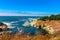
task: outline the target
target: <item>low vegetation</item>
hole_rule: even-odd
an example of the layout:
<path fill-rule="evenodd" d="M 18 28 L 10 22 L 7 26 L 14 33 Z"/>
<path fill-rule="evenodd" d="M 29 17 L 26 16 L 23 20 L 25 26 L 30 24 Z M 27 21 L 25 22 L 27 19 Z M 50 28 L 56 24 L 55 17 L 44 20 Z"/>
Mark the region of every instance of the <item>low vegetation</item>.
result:
<path fill-rule="evenodd" d="M 57 14 L 57 15 L 45 16 L 44 16 L 37 20 L 60 20 L 60 14 Z"/>

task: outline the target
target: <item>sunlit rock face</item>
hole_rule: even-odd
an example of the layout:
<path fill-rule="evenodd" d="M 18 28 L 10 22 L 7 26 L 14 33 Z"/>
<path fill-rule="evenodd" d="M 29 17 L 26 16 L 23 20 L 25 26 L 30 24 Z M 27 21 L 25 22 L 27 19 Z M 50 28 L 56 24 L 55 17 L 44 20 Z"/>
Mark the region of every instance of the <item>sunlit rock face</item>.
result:
<path fill-rule="evenodd" d="M 41 28 L 46 30 L 46 32 L 47 30 L 49 34 L 53 34 L 59 32 L 60 30 L 60 21 L 58 20 L 59 21 L 53 20 L 49 21 L 49 20 L 44 21 L 40 20 L 36 21 L 32 21 L 31 23 L 31 26 L 35 27 L 33 28 L 37 28 L 41 27 Z"/>
<path fill-rule="evenodd" d="M 2 24 L 2 26 L 0 22 L 0 34 L 4 34 L 2 33 L 7 30 L 7 25 L 6 24 Z"/>
<path fill-rule="evenodd" d="M 47 26 L 42 28 L 45 29 L 49 34 L 53 34 L 54 33 L 54 29 L 49 25 Z"/>
<path fill-rule="evenodd" d="M 7 29 L 8 26 L 5 24 L 1 22 L 0 23 L 0 28 L 1 30 L 0 31 L 4 30 L 8 30 Z"/>
<path fill-rule="evenodd" d="M 32 20 L 30 24 L 32 25 L 30 26 L 36 27 L 38 25 L 34 25 L 37 23 L 37 20 Z"/>
<path fill-rule="evenodd" d="M 7 30 L 7 26 L 8 27 L 5 23 L 2 27 L 3 30 Z"/>

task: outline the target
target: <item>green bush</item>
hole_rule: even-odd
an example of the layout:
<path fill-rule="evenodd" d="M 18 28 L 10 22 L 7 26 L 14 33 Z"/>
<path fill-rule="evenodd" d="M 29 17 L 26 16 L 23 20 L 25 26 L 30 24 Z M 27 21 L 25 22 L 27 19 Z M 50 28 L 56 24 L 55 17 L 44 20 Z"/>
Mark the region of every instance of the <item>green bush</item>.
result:
<path fill-rule="evenodd" d="M 60 20 L 60 14 L 57 14 L 57 15 L 45 16 L 44 16 L 37 20 Z"/>

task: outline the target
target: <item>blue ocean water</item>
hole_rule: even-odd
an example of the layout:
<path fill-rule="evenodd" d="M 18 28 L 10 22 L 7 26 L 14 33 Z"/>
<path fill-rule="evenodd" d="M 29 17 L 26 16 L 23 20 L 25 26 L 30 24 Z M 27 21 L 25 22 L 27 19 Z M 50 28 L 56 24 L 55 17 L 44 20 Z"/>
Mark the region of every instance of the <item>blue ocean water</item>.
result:
<path fill-rule="evenodd" d="M 24 32 L 34 34 L 36 31 L 36 29 L 31 26 L 28 28 L 24 27 L 23 25 L 27 20 L 28 22 L 32 19 L 37 19 L 41 17 L 42 16 L 0 16 L 0 22 L 7 23 L 10 27 L 8 31 L 10 31 L 14 33 L 19 31 L 19 28 L 23 29 Z"/>

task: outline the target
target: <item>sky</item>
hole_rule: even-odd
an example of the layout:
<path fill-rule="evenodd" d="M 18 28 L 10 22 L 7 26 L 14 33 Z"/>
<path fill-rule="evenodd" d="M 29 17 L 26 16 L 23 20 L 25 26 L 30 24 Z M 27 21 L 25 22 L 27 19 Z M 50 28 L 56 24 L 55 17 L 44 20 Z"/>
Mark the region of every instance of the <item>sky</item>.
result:
<path fill-rule="evenodd" d="M 9 15 L 10 16 L 15 16 L 13 15 L 18 16 L 41 16 L 55 14 L 59 14 L 60 12 L 60 0 L 0 0 L 0 16 L 3 16 L 1 15 L 5 16 Z"/>

